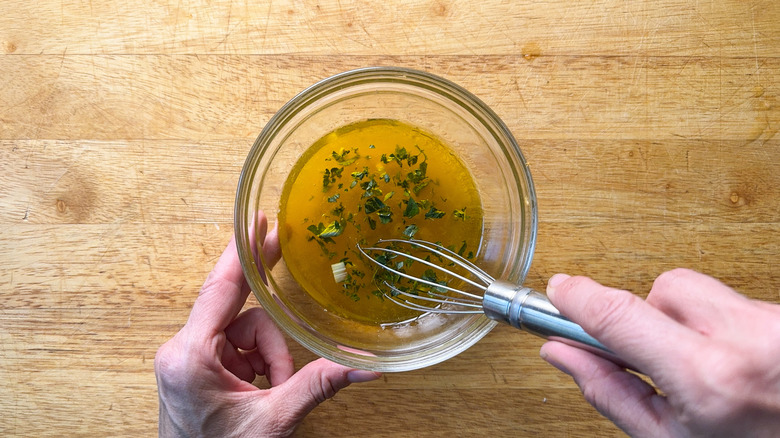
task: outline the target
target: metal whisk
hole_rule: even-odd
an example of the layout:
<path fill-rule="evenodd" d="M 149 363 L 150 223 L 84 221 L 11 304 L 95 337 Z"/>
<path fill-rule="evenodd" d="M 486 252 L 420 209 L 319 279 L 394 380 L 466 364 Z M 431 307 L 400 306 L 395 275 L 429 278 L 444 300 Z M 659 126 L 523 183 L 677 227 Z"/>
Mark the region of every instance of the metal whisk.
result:
<path fill-rule="evenodd" d="M 371 247 L 358 247 L 360 252 L 389 275 L 377 277 L 387 290 L 383 291 L 386 298 L 401 306 L 422 312 L 454 314 L 484 314 L 490 318 L 547 339 L 554 339 L 595 353 L 614 362 L 630 368 L 601 343 L 587 333 L 577 324 L 564 317 L 550 302 L 546 296 L 529 288 L 501 280 L 496 280 L 476 265 L 455 252 L 440 245 L 422 240 L 386 239 Z M 414 276 L 407 273 L 406 268 L 417 263 L 426 269 L 426 275 Z M 450 285 L 457 282 L 466 287 L 472 288 L 478 293 L 472 293 Z M 439 279 L 438 275 L 444 275 L 444 279 Z M 401 284 L 415 286 L 410 288 Z"/>

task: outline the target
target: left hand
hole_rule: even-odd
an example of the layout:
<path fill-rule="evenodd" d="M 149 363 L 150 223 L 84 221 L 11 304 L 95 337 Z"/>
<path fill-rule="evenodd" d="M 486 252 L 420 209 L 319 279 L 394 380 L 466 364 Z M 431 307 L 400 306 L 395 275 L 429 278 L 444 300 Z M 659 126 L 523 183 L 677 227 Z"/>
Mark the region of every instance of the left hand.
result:
<path fill-rule="evenodd" d="M 233 238 L 205 282 L 184 327 L 158 350 L 155 360 L 159 397 L 159 433 L 160 437 L 193 436 L 288 436 L 311 409 L 351 383 L 377 379 L 381 374 L 345 367 L 323 359 L 314 360 L 294 374 L 294 365 L 283 336 L 263 308 L 253 308 L 239 314 L 249 294 L 249 288 L 245 281 Z M 260 244 L 265 258 L 274 262 L 280 259 L 278 237 L 274 229 Z M 252 384 L 256 376 L 265 376 L 271 385 L 270 389 L 262 390 Z M 266 235 L 267 223 L 265 216 L 261 214 L 258 223 L 261 237 Z"/>

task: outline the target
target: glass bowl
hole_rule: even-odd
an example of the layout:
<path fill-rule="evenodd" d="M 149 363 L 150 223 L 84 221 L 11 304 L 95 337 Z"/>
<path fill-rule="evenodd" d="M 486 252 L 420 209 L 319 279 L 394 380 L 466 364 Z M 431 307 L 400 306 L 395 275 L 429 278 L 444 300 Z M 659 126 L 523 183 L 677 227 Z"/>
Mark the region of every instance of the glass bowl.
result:
<path fill-rule="evenodd" d="M 394 67 L 368 67 L 342 73 L 316 83 L 293 98 L 272 117 L 257 138 L 247 157 L 239 180 L 235 210 L 235 231 L 239 256 L 248 283 L 261 305 L 287 334 L 317 355 L 350 367 L 386 372 L 398 372 L 430 366 L 457 355 L 485 336 L 497 324 L 483 315 L 453 315 L 427 314 L 405 324 L 375 325 L 348 320 L 324 309 L 295 282 L 282 259 L 272 267 L 267 264 L 253 242 L 263 242 L 262 237 L 254 235 L 258 211 L 264 211 L 271 225 L 276 223 L 283 186 L 296 161 L 322 136 L 340 127 L 368 119 L 395 119 L 417 127 L 436 135 L 446 143 L 469 169 L 479 190 L 484 212 L 482 237 L 477 259 L 480 266 L 494 277 L 520 283 L 524 280 L 531 262 L 537 231 L 536 198 L 528 166 L 513 136 L 496 114 L 475 96 L 452 82 L 424 72 Z"/>

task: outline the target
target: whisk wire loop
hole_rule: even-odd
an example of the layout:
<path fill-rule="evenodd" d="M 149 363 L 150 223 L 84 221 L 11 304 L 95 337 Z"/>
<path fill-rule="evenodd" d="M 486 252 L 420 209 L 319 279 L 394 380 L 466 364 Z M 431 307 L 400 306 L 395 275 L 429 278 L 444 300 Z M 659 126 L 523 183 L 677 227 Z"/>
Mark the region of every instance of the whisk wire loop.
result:
<path fill-rule="evenodd" d="M 430 313 L 462 314 L 483 314 L 482 310 L 447 309 L 437 313 L 438 308 L 417 304 L 407 300 L 401 300 L 386 294 L 386 298 L 397 305 L 409 309 L 421 312 L 425 314 Z"/>
<path fill-rule="evenodd" d="M 375 251 L 388 253 L 403 257 L 413 261 L 435 269 L 445 274 L 458 279 L 480 289 L 484 289 L 486 287 L 447 269 L 426 260 L 398 251 L 388 248 L 373 247 L 359 248 L 365 255 L 367 251 Z M 413 276 L 394 268 L 390 266 L 383 265 L 369 256 L 369 259 L 382 268 L 391 273 L 400 277 L 436 288 L 444 289 L 476 299 L 481 299 L 481 297 L 440 283 Z"/>
<path fill-rule="evenodd" d="M 496 280 L 475 264 L 457 253 L 441 245 L 426 241 L 418 240 L 382 239 L 377 243 L 403 243 L 424 249 L 451 262 L 467 271 L 485 284 L 477 286 L 483 289 Z M 428 263 L 427 264 L 438 269 L 442 269 L 439 265 Z"/>
<path fill-rule="evenodd" d="M 394 291 L 396 296 L 403 296 L 409 298 L 442 304 L 453 304 L 453 298 L 449 296 L 440 294 L 434 292 L 428 291 L 426 296 L 412 293 L 399 289 L 393 285 L 386 281 L 385 280 L 384 285 Z M 454 302 L 460 306 L 478 309 L 482 312 L 483 307 L 480 301 L 476 301 L 472 302 L 464 300 L 459 300 Z"/>

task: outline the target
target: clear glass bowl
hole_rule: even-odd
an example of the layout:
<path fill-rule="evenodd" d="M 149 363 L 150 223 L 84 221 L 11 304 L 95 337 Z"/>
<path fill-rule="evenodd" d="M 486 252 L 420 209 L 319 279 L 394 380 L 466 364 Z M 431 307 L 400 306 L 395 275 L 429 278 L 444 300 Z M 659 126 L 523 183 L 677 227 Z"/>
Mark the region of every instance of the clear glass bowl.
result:
<path fill-rule="evenodd" d="M 253 242 L 262 242 L 262 237 L 253 235 L 258 211 L 262 209 L 271 224 L 276 223 L 282 189 L 290 171 L 302 153 L 324 135 L 342 126 L 368 119 L 394 119 L 416 126 L 434 134 L 447 143 L 470 170 L 479 189 L 484 211 L 483 235 L 478 253 L 478 264 L 494 277 L 520 283 L 524 280 L 531 262 L 537 231 L 536 198 L 528 166 L 513 136 L 495 113 L 476 97 L 456 84 L 428 73 L 403 68 L 371 67 L 350 71 L 322 80 L 297 95 L 274 115 L 259 135 L 249 153 L 239 180 L 235 210 L 235 230 L 239 255 L 246 278 L 257 299 L 279 326 L 294 339 L 317 355 L 351 367 L 387 372 L 411 370 L 439 363 L 465 350 L 483 337 L 496 325 L 483 315 L 425 315 L 411 323 L 383 326 L 353 322 L 326 311 L 294 281 L 282 259 L 273 268 L 265 262 Z"/>

